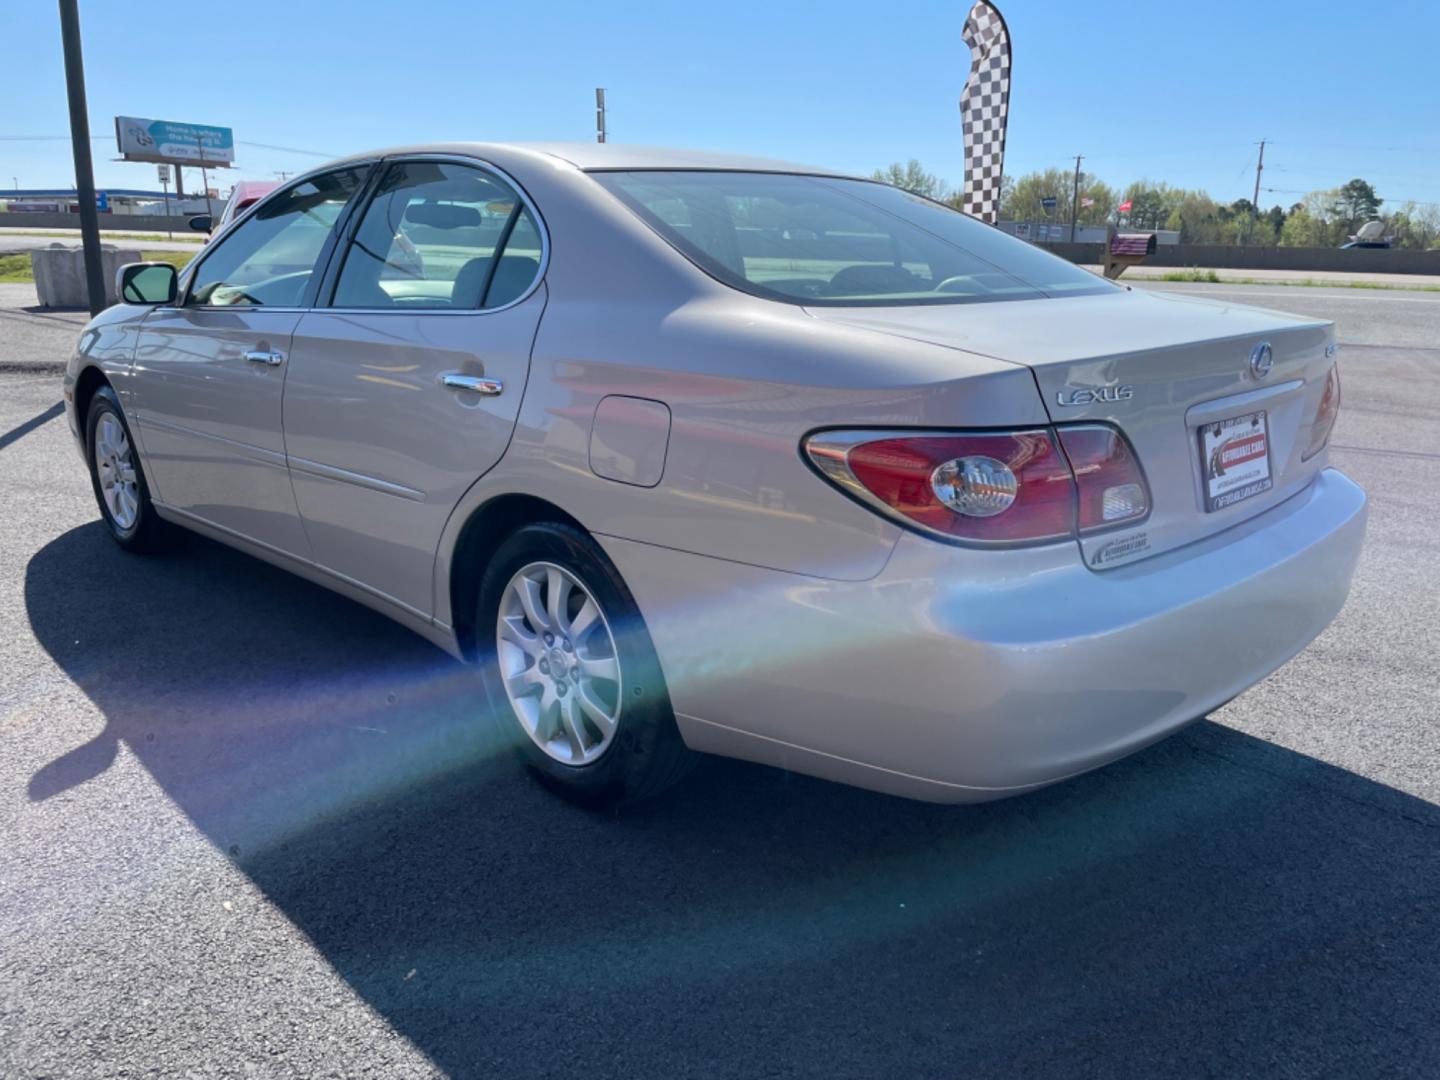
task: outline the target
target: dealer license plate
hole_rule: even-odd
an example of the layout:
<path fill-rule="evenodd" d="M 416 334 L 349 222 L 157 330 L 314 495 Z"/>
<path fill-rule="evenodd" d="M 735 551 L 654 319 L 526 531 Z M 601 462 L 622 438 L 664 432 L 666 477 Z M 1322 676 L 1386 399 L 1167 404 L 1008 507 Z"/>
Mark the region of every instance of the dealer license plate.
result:
<path fill-rule="evenodd" d="M 1199 431 L 1201 468 L 1205 481 L 1205 512 L 1218 511 L 1271 489 L 1273 485 L 1269 455 L 1267 415 L 1262 410 L 1204 425 Z"/>

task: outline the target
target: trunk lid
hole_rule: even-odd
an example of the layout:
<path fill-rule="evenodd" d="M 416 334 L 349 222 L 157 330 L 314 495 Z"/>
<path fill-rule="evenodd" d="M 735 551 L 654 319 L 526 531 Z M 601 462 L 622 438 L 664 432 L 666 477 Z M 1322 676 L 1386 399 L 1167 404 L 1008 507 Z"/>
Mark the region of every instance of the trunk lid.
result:
<path fill-rule="evenodd" d="M 866 308 L 813 308 L 812 316 L 988 356 L 1031 368 L 1051 420 L 1057 424 L 1100 422 L 1114 425 L 1127 436 L 1145 473 L 1151 494 L 1151 514 L 1140 523 L 1082 537 L 1079 543 L 1086 563 L 1097 570 L 1129 563 L 1203 538 L 1264 511 L 1304 487 L 1325 462 L 1324 451 L 1302 461 L 1327 374 L 1334 361 L 1333 326 L 1327 322 L 1196 297 L 1128 290 L 1105 295 L 1007 303 Z M 1267 343 L 1272 362 L 1263 376 L 1252 370 L 1251 353 Z M 1263 431 L 1269 477 L 1263 479 L 1258 436 Z M 1260 490 L 1234 502 L 1236 491 Z M 1218 464 L 1215 489 L 1206 482 Z M 1263 429 L 1254 415 L 1263 412 Z"/>

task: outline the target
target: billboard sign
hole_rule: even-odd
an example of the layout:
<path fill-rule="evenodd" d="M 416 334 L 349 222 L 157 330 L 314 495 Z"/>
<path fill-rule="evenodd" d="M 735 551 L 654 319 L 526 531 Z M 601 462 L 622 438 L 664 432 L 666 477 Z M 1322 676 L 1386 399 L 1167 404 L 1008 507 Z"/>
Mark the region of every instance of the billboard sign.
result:
<path fill-rule="evenodd" d="M 234 163 L 234 142 L 232 129 L 213 126 L 119 116 L 115 119 L 117 146 L 124 160 L 148 162 L 181 164 L 195 166 L 228 167 Z"/>

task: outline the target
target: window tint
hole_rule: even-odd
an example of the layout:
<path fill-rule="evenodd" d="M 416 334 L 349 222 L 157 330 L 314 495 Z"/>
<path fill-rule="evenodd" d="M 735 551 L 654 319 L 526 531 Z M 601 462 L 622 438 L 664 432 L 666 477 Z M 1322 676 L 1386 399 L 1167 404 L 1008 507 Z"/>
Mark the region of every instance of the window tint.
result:
<path fill-rule="evenodd" d="M 190 286 L 188 304 L 299 307 L 330 232 L 344 207 L 364 179 L 366 167 L 341 170 L 301 182 L 270 201 L 203 257 Z"/>
<path fill-rule="evenodd" d="M 503 181 L 475 168 L 441 162 L 413 162 L 390 165 L 347 250 L 332 304 L 337 307 L 422 309 L 472 309 L 501 306 L 520 297 L 532 284 L 540 269 L 540 239 L 536 225 L 517 195 Z"/>
<path fill-rule="evenodd" d="M 770 298 L 819 305 L 960 303 L 1108 292 L 1117 288 L 1090 273 L 949 208 L 878 183 L 784 174 L 664 171 L 596 173 L 595 177 L 698 266 L 731 286 Z"/>
<path fill-rule="evenodd" d="M 512 302 L 520 297 L 539 273 L 541 253 L 541 240 L 538 228 L 528 210 L 522 206 L 512 231 L 506 243 L 485 301 L 485 307 L 498 307 Z"/>

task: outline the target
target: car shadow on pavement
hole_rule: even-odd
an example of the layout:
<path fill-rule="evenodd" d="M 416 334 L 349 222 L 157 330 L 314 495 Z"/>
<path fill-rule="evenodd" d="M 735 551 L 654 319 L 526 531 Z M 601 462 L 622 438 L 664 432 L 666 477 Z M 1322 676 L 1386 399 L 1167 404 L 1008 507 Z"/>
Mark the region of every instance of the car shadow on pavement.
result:
<path fill-rule="evenodd" d="M 237 863 L 365 1001 L 445 1072 L 459 1076 L 791 1076 L 860 1077 L 1435 1074 L 1440 1068 L 1440 808 L 1208 721 L 1113 767 L 1017 800 L 963 808 L 911 803 L 737 762 L 709 761 L 678 791 L 615 815 L 572 809 L 536 785 L 480 733 L 471 672 L 377 614 L 198 537 L 163 558 L 137 559 L 115 549 L 97 523 L 61 535 L 27 565 L 25 604 L 38 641 L 105 714 L 103 734 L 42 768 L 30 781 L 30 798 L 45 799 L 103 774 L 123 742 L 202 832 Z"/>

